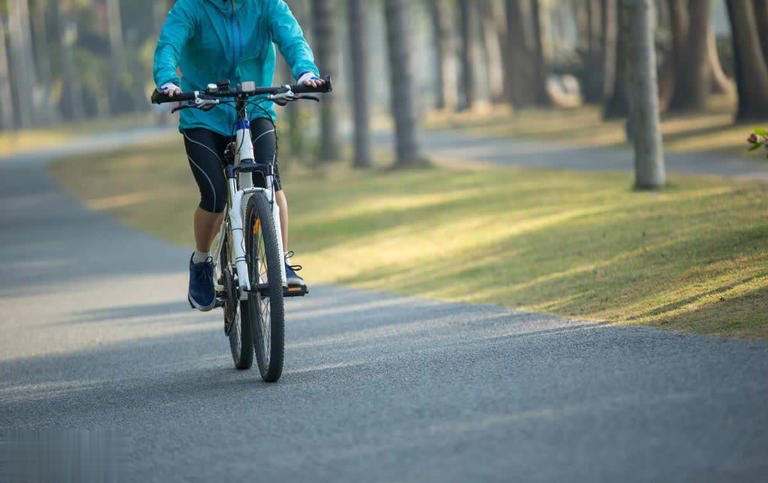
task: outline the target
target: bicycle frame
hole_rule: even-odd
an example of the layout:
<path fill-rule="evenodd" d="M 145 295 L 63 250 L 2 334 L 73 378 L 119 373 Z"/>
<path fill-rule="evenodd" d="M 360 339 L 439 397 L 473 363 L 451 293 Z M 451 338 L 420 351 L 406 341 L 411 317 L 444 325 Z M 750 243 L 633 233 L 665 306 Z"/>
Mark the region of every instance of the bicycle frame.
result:
<path fill-rule="evenodd" d="M 251 172 L 237 172 L 234 168 L 245 162 L 254 162 L 254 155 L 250 127 L 245 100 L 238 99 L 236 103 L 238 118 L 236 122 L 236 149 L 233 169 L 227 169 L 228 195 L 228 209 L 229 221 L 222 223 L 213 253 L 214 262 L 219 275 L 225 267 L 219 267 L 222 245 L 226 233 L 230 244 L 228 252 L 237 274 L 239 283 L 239 300 L 246 300 L 248 295 L 253 289 L 246 263 L 244 221 L 249 198 L 258 192 L 265 195 L 272 209 L 272 217 L 277 237 L 280 260 L 284 260 L 284 250 L 281 233 L 280 212 L 275 197 L 273 170 L 267 170 L 265 178 L 266 188 L 254 187 Z M 280 267 L 282 286 L 287 287 L 285 265 L 281 262 Z"/>

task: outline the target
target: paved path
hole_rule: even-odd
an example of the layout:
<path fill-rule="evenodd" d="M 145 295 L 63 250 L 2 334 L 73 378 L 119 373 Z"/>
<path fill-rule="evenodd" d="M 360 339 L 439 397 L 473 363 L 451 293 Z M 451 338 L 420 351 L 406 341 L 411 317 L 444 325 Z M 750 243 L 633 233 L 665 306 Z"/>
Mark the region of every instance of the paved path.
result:
<path fill-rule="evenodd" d="M 633 171 L 633 152 L 628 148 L 602 148 L 574 147 L 561 144 L 536 141 L 472 135 L 457 130 L 423 132 L 423 147 L 428 156 L 438 159 L 479 161 L 502 165 L 539 168 L 557 168 L 590 171 Z M 665 158 L 668 172 L 676 174 L 694 174 L 726 176 L 747 179 L 768 180 L 768 162 L 759 154 L 749 157 L 730 156 L 719 154 L 695 153 L 666 153 Z M 392 137 L 388 134 L 377 133 L 376 138 L 379 143 L 387 145 L 392 143 Z"/>
<path fill-rule="evenodd" d="M 188 252 L 133 231 L 103 215 L 85 211 L 77 201 L 59 191 L 43 170 L 43 159 L 32 162 L 0 162 L 0 481 L 21 481 L 20 468 L 45 476 L 78 459 L 126 481 L 211 481 L 236 479 L 298 481 L 756 481 L 768 479 L 768 343 L 729 341 L 631 327 L 606 327 L 511 311 L 497 307 L 445 303 L 330 287 L 314 287 L 311 297 L 289 304 L 286 371 L 278 385 L 260 384 L 256 373 L 233 370 L 219 314 L 190 313 L 184 300 Z M 75 464 L 69 470 L 76 480 L 85 480 Z"/>

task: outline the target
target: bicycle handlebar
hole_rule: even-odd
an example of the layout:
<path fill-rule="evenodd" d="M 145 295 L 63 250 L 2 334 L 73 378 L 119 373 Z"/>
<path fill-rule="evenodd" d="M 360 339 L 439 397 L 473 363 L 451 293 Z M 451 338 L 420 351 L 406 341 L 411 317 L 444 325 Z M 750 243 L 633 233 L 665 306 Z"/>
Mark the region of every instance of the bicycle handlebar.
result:
<path fill-rule="evenodd" d="M 226 98 L 249 97 L 264 95 L 272 95 L 283 94 L 290 91 L 296 94 L 327 93 L 332 91 L 332 84 L 330 76 L 326 76 L 324 85 L 316 88 L 303 85 L 297 85 L 269 87 L 263 88 L 258 87 L 253 89 L 244 90 L 239 87 L 234 90 L 226 90 L 224 91 L 207 89 L 203 91 L 188 92 L 179 94 L 172 97 L 154 90 L 151 97 L 151 103 L 156 104 L 171 103 L 189 101 L 195 100 L 202 94 L 210 98 Z"/>

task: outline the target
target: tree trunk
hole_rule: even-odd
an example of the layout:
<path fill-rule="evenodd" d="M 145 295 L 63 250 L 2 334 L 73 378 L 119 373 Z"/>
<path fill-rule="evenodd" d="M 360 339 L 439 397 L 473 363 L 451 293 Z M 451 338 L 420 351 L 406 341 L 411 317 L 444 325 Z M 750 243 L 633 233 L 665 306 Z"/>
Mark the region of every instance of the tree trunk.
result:
<path fill-rule="evenodd" d="M 322 74 L 334 76 L 338 75 L 338 47 L 336 43 L 336 34 L 335 21 L 336 5 L 334 0 L 314 0 L 312 4 L 314 8 L 313 17 L 314 21 L 315 39 L 318 66 Z M 326 162 L 337 160 L 340 155 L 337 120 L 337 106 L 333 96 L 328 96 L 323 101 L 321 107 L 321 124 L 320 157 L 321 161 Z"/>
<path fill-rule="evenodd" d="M 457 81 L 456 60 L 452 26 L 450 5 L 447 0 L 430 0 L 429 4 L 432 18 L 435 53 L 435 80 L 437 91 L 435 108 L 443 110 L 455 110 L 458 106 L 458 88 Z"/>
<path fill-rule="evenodd" d="M 535 102 L 537 90 L 536 82 L 535 55 L 533 20 L 531 9 L 530 0 L 506 0 L 505 4 L 507 17 L 507 30 L 506 69 L 506 80 L 508 84 L 509 100 L 515 107 L 524 107 Z"/>
<path fill-rule="evenodd" d="M 712 93 L 719 94 L 729 94 L 733 93 L 735 88 L 732 82 L 725 73 L 722 67 L 717 46 L 716 35 L 711 21 L 708 30 L 707 54 L 709 65 L 709 72 L 711 77 L 710 82 Z"/>
<path fill-rule="evenodd" d="M 675 87 L 669 105 L 669 109 L 677 111 L 702 110 L 706 108 L 706 103 L 710 88 L 709 62 L 707 48 L 710 20 L 710 0 L 695 0 L 695 7 L 691 4 L 688 30 L 681 50 L 676 55 L 677 69 L 675 79 Z"/>
<path fill-rule="evenodd" d="M 348 13 L 351 55 L 350 55 L 353 84 L 354 136 L 354 168 L 366 168 L 371 166 L 370 131 L 368 89 L 368 43 L 367 10 L 362 4 L 364 0 L 348 0 Z"/>
<path fill-rule="evenodd" d="M 664 186 L 666 180 L 659 115 L 659 105 L 657 81 L 657 69 L 654 36 L 655 12 L 653 0 L 624 0 L 624 5 L 632 19 L 628 48 L 631 85 L 630 92 L 632 136 L 635 154 L 635 172 L 636 176 L 635 187 L 639 189 L 656 189 Z"/>
<path fill-rule="evenodd" d="M 408 10 L 409 0 L 385 0 L 385 10 L 391 86 L 391 101 L 395 124 L 396 150 L 396 167 L 402 168 L 415 166 L 423 164 L 418 143 L 418 132 L 415 76 L 411 60 L 411 51 L 409 43 Z"/>
<path fill-rule="evenodd" d="M 543 105 L 548 105 L 552 103 L 547 88 L 547 84 L 549 64 L 548 51 L 546 47 L 545 33 L 547 33 L 547 29 L 542 24 L 542 16 L 540 0 L 531 0 L 531 12 L 533 27 L 535 55 L 534 60 L 534 65 L 537 91 L 536 98 L 538 104 Z"/>
<path fill-rule="evenodd" d="M 125 49 L 123 40 L 121 16 L 120 9 L 119 0 L 106 0 L 107 14 L 111 57 L 112 63 L 112 78 L 110 81 L 110 92 L 111 106 L 117 107 L 121 99 L 122 90 L 122 79 L 127 70 L 127 65 L 125 55 Z"/>
<path fill-rule="evenodd" d="M 617 5 L 616 12 L 616 21 L 618 28 L 615 61 L 615 70 L 614 83 L 611 96 L 604 105 L 603 115 L 604 119 L 609 119 L 626 118 L 629 113 L 629 101 L 627 87 L 628 78 L 627 75 L 627 44 L 628 30 L 630 23 L 626 10 L 623 5 Z"/>
<path fill-rule="evenodd" d="M 604 70 L 606 66 L 604 49 L 606 45 L 604 38 L 606 34 L 605 30 L 607 26 L 604 22 L 608 17 L 604 16 L 603 9 L 604 0 L 587 0 L 586 7 L 587 26 L 585 31 L 587 52 L 586 70 L 584 90 L 584 100 L 589 103 L 603 102 L 605 98 L 605 75 Z"/>
<path fill-rule="evenodd" d="M 291 155 L 296 158 L 302 156 L 305 152 L 305 137 L 306 127 L 302 113 L 303 109 L 300 102 L 289 103 L 286 107 L 288 124 L 288 141 Z M 290 5 L 293 13 L 301 25 L 304 24 L 309 9 L 305 0 L 293 0 Z M 292 74 L 291 69 L 286 62 L 283 62 L 285 70 L 284 79 L 292 79 Z"/>
<path fill-rule="evenodd" d="M 30 47 L 31 45 L 29 14 L 27 0 L 10 0 L 8 5 L 9 9 L 9 32 L 11 51 L 11 62 L 13 78 L 18 106 L 18 125 L 22 128 L 29 128 L 36 121 L 32 96 L 32 90 L 36 83 L 35 78 L 34 58 Z"/>
<path fill-rule="evenodd" d="M 601 11 L 601 22 L 602 26 L 601 33 L 601 58 L 602 68 L 600 101 L 605 102 L 613 96 L 616 80 L 618 24 L 617 7 L 616 0 L 602 0 Z"/>
<path fill-rule="evenodd" d="M 51 63 L 49 53 L 50 47 L 48 41 L 46 18 L 46 13 L 49 7 L 48 3 L 43 0 L 38 0 L 32 4 L 33 8 L 32 13 L 32 30 L 34 49 L 34 55 L 36 62 L 36 67 L 38 86 L 43 95 L 42 102 L 40 109 L 40 121 L 48 123 L 55 121 L 60 117 L 56 107 L 53 103 L 51 88 L 52 82 Z"/>
<path fill-rule="evenodd" d="M 487 70 L 488 84 L 488 88 L 491 102 L 498 103 L 503 101 L 505 92 L 504 87 L 504 73 L 502 47 L 504 42 L 502 29 L 500 27 L 500 19 L 501 15 L 496 7 L 497 3 L 492 0 L 480 0 L 478 4 L 482 29 L 482 36 Z"/>
<path fill-rule="evenodd" d="M 0 18 L 0 129 L 5 130 L 15 129 L 13 101 L 13 94 L 11 90 L 11 83 L 9 65 L 6 44 L 6 35 L 3 21 Z"/>
<path fill-rule="evenodd" d="M 74 46 L 77 35 L 77 26 L 71 21 L 69 5 L 64 6 L 62 2 L 55 2 L 56 8 L 55 13 L 60 51 L 60 61 L 64 92 L 62 106 L 66 118 L 77 121 L 84 119 L 85 115 L 82 87 L 74 60 Z"/>
<path fill-rule="evenodd" d="M 730 21 L 732 26 L 732 36 L 737 87 L 739 98 L 736 119 L 740 121 L 757 120 L 763 119 L 768 111 L 768 69 L 761 48 L 755 20 L 755 14 L 752 2 L 741 0 L 727 0 Z"/>
<path fill-rule="evenodd" d="M 768 63 L 768 0 L 752 0 L 754 5 L 755 17 L 760 40 L 761 48 L 765 59 Z"/>
<path fill-rule="evenodd" d="M 461 39 L 461 69 L 462 73 L 461 78 L 462 82 L 463 104 L 462 108 L 470 110 L 474 108 L 477 100 L 477 77 L 475 72 L 475 68 L 477 63 L 477 53 L 476 38 L 474 26 L 474 9 L 472 0 L 459 0 L 460 23 Z"/>

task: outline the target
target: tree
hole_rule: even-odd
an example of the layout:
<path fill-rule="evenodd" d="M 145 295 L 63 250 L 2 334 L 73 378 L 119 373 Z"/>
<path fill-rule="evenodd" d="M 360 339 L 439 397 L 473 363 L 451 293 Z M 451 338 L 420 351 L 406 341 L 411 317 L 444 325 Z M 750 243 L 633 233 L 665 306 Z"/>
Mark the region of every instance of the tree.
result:
<path fill-rule="evenodd" d="M 627 83 L 628 79 L 626 70 L 627 64 L 627 44 L 628 30 L 630 22 L 625 13 L 626 9 L 623 5 L 615 9 L 615 20 L 617 28 L 616 49 L 614 58 L 615 64 L 613 84 L 610 97 L 607 98 L 603 108 L 603 119 L 610 119 L 625 118 L 629 113 L 629 100 L 627 88 Z"/>
<path fill-rule="evenodd" d="M 36 69 L 38 85 L 37 88 L 42 93 L 41 120 L 47 122 L 55 121 L 58 117 L 57 107 L 53 105 L 51 88 L 52 82 L 52 73 L 46 24 L 46 13 L 49 7 L 48 2 L 42 0 L 38 0 L 32 3 L 31 21 L 33 41 L 33 51 L 36 64 Z"/>
<path fill-rule="evenodd" d="M 682 49 L 675 52 L 676 70 L 674 89 L 669 105 L 670 110 L 700 110 L 705 108 L 708 95 L 711 89 L 710 84 L 711 78 L 709 70 L 710 64 L 707 48 L 710 24 L 710 0 L 696 0 L 695 5 L 690 4 L 687 31 L 675 49 Z"/>
<path fill-rule="evenodd" d="M 5 130 L 10 130 L 15 128 L 13 103 L 13 95 L 11 91 L 10 74 L 6 44 L 5 40 L 6 36 L 4 22 L 0 17 L 0 129 Z"/>
<path fill-rule="evenodd" d="M 481 43 L 483 47 L 485 65 L 487 69 L 488 89 L 490 96 L 490 101 L 494 103 L 503 102 L 505 95 L 502 45 L 506 42 L 501 20 L 501 14 L 497 8 L 497 3 L 492 0 L 479 0 L 477 4 L 481 27 Z"/>
<path fill-rule="evenodd" d="M 456 61 L 453 31 L 451 24 L 451 6 L 447 0 L 429 0 L 429 4 L 433 29 L 433 40 L 435 49 L 435 76 L 437 90 L 435 108 L 443 110 L 455 110 L 458 106 L 458 88 L 456 74 Z"/>
<path fill-rule="evenodd" d="M 754 5 L 755 17 L 762 51 L 768 62 L 768 0 L 752 0 Z"/>
<path fill-rule="evenodd" d="M 615 84 L 617 59 L 617 38 L 618 34 L 617 15 L 617 7 L 616 0 L 601 0 L 601 60 L 602 64 L 601 69 L 601 91 L 600 99 L 603 103 L 612 96 Z"/>
<path fill-rule="evenodd" d="M 536 51 L 534 38 L 533 16 L 531 12 L 531 5 L 529 0 L 505 0 L 505 6 L 507 21 L 507 40 L 505 60 L 505 78 L 508 85 L 509 102 L 516 107 L 524 107 L 535 102 L 538 88 L 535 64 L 536 60 Z"/>
<path fill-rule="evenodd" d="M 384 0 L 391 85 L 391 101 L 395 124 L 396 148 L 396 166 L 401 168 L 415 166 L 425 163 L 421 157 L 418 141 L 417 106 L 415 92 L 415 77 L 410 54 L 408 22 L 408 0 Z"/>
<path fill-rule="evenodd" d="M 55 15 L 57 27 L 60 51 L 60 62 L 64 93 L 63 97 L 64 101 L 62 110 L 67 118 L 78 121 L 85 117 L 85 109 L 83 103 L 82 87 L 74 60 L 74 46 L 77 34 L 77 25 L 70 19 L 71 2 L 57 1 Z"/>
<path fill-rule="evenodd" d="M 476 37 L 474 25 L 475 11 L 472 0 L 459 0 L 460 23 L 461 39 L 461 84 L 463 96 L 463 108 L 470 110 L 474 108 L 477 100 L 477 78 L 475 70 L 477 63 L 477 52 Z"/>
<path fill-rule="evenodd" d="M 755 19 L 755 14 L 752 2 L 744 0 L 726 0 L 732 29 L 732 39 L 734 55 L 734 63 L 739 101 L 736 119 L 740 121 L 757 120 L 764 118 L 768 108 L 768 68 L 761 47 Z"/>
<path fill-rule="evenodd" d="M 367 11 L 362 4 L 363 0 L 348 0 L 348 14 L 350 38 L 351 62 L 351 77 L 353 81 L 354 141 L 354 167 L 359 168 L 366 168 L 371 166 L 370 133 L 368 91 L 368 61 Z"/>
<path fill-rule="evenodd" d="M 632 138 L 635 154 L 635 188 L 640 189 L 656 189 L 664 186 L 666 179 L 660 125 L 656 57 L 654 40 L 655 10 L 653 0 L 622 0 L 627 13 L 632 20 L 627 48 L 630 85 L 630 113 Z"/>
<path fill-rule="evenodd" d="M 11 49 L 11 65 L 15 67 L 11 71 L 13 78 L 18 106 L 18 125 L 22 128 L 29 128 L 36 120 L 31 92 L 36 83 L 35 77 L 35 70 L 33 54 L 30 47 L 31 45 L 29 13 L 27 0 L 9 0 L 9 36 Z"/>
<path fill-rule="evenodd" d="M 710 22 L 708 30 L 707 49 L 708 63 L 709 61 L 710 85 L 714 94 L 731 94 L 734 90 L 734 86 L 723 70 L 717 47 L 716 36 L 712 23 Z"/>
<path fill-rule="evenodd" d="M 318 65 L 323 74 L 330 75 L 335 77 L 338 71 L 338 48 L 336 44 L 336 34 L 335 21 L 336 5 L 334 0 L 314 0 L 312 4 L 314 8 L 313 12 L 315 41 Z M 338 130 L 337 125 L 337 107 L 333 96 L 328 96 L 321 105 L 321 122 L 320 159 L 326 162 L 338 159 L 340 154 Z"/>

